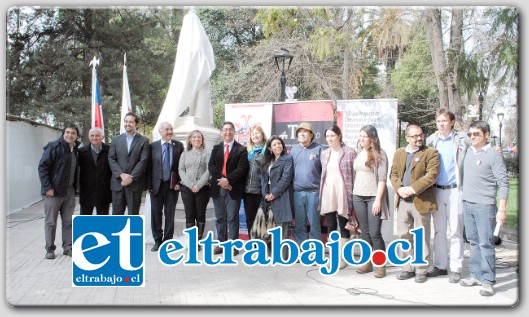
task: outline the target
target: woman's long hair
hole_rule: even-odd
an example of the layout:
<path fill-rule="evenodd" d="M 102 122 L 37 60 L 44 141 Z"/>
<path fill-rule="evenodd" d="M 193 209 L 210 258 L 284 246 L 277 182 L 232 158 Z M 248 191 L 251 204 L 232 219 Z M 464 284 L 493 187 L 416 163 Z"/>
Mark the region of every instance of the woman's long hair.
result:
<path fill-rule="evenodd" d="M 365 166 L 369 168 L 373 168 L 379 162 L 381 158 L 381 149 L 380 142 L 377 131 L 375 127 L 371 125 L 366 125 L 359 130 L 364 131 L 367 135 L 370 140 L 371 148 L 367 150 L 367 157 L 366 161 Z"/>
<path fill-rule="evenodd" d="M 275 161 L 275 155 L 272 151 L 271 148 L 271 144 L 274 140 L 278 140 L 281 142 L 283 149 L 281 153 L 281 157 L 282 156 L 287 153 L 286 152 L 286 147 L 284 142 L 279 136 L 273 135 L 267 140 L 266 145 L 264 151 L 263 161 L 261 165 L 261 173 L 262 173 L 268 170 L 269 166 Z"/>

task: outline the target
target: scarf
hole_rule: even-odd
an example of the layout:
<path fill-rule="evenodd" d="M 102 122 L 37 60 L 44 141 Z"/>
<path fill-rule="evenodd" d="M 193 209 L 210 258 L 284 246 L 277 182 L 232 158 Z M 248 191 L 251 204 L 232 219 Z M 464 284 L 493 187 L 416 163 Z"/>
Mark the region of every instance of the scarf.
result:
<path fill-rule="evenodd" d="M 255 155 L 260 155 L 262 151 L 262 146 L 256 146 L 249 152 L 248 153 L 248 159 L 249 161 L 253 159 Z"/>

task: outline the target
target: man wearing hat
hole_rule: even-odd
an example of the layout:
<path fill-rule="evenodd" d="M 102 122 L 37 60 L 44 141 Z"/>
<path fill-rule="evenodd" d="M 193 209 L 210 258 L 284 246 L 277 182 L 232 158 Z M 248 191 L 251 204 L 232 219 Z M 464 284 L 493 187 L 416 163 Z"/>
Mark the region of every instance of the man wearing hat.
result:
<path fill-rule="evenodd" d="M 323 148 L 320 144 L 313 142 L 315 136 L 310 123 L 306 122 L 301 122 L 295 132 L 299 143 L 291 148 L 290 153 L 294 160 L 294 170 L 295 170 L 293 182 L 295 219 L 296 223 L 294 235 L 297 243 L 300 244 L 309 238 L 314 239 L 321 240 L 321 234 L 320 215 L 317 209 L 319 201 L 319 193 L 322 168 L 320 158 L 320 154 Z M 310 233 L 307 235 L 307 220 L 310 225 Z"/>

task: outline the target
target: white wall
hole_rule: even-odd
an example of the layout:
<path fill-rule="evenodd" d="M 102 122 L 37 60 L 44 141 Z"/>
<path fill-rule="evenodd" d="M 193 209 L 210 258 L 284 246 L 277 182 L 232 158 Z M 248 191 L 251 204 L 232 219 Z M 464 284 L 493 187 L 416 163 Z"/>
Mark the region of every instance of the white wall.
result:
<path fill-rule="evenodd" d="M 61 135 L 61 131 L 56 130 L 46 126 L 39 125 L 35 125 L 22 121 L 6 121 L 6 181 L 7 203 L 7 213 L 10 214 L 41 200 L 40 189 L 40 181 L 38 175 L 38 164 L 43 152 L 43 148 L 48 142 L 57 138 Z"/>

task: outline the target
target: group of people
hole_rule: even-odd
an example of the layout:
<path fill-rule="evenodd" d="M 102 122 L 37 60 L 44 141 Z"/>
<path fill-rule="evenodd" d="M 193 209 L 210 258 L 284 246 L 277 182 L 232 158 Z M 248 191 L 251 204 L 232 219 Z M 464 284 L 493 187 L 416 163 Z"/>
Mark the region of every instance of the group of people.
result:
<path fill-rule="evenodd" d="M 275 224 L 283 228 L 283 239 L 292 234 L 298 245 L 309 239 L 322 239 L 322 218 L 327 228 L 327 233 L 338 231 L 341 236 L 340 245 L 344 245 L 353 234 L 359 234 L 374 250 L 385 250 L 386 245 L 381 232 L 382 221 L 389 218 L 389 198 L 386 181 L 388 177 L 396 194 L 394 203 L 398 237 L 413 243 L 410 229 L 424 226 L 424 256 L 428 259 L 433 255 L 433 266 L 403 266 L 396 278 L 403 280 L 413 278 L 420 284 L 430 278 L 449 274 L 449 282 L 469 286 L 481 285 L 480 294 L 486 296 L 494 295 L 495 271 L 493 232 L 496 222 L 504 224 L 508 191 L 508 178 L 503 158 L 487 141 L 490 136 L 490 127 L 483 121 L 472 122 L 468 135 L 454 130 L 455 114 L 442 108 L 436 115 L 437 131 L 426 139 L 421 127 L 411 123 L 405 130 L 407 146 L 396 150 L 390 166 L 386 152 L 382 149 L 376 128 L 370 124 L 360 128 L 357 146 L 345 146 L 339 126 L 334 125 L 325 130 L 326 146 L 314 142 L 315 134 L 310 123 L 301 122 L 295 132 L 298 143 L 288 152 L 282 137 L 274 136 L 267 138 L 261 126 L 252 126 L 247 147 L 235 141 L 235 125 L 231 122 L 223 122 L 221 129 L 222 142 L 215 145 L 210 154 L 205 148 L 204 136 L 197 130 L 190 132 L 184 145 L 172 139 L 174 127 L 166 121 L 159 126 L 160 140 L 150 143 L 148 139 L 138 133 L 139 116 L 129 112 L 124 119 L 126 132 L 113 138 L 110 145 L 103 143 L 104 133 L 99 127 L 89 130 L 89 144 L 79 148 L 79 129 L 73 124 L 66 125 L 60 138 L 47 144 L 38 167 L 45 209 L 46 260 L 55 258 L 55 235 L 59 213 L 62 221 L 63 254 L 71 256 L 71 220 L 74 209 L 76 189 L 79 184 L 81 215 L 90 215 L 95 207 L 97 214 L 108 215 L 111 201 L 113 215 L 139 214 L 142 191 L 149 190 L 151 197 L 151 228 L 154 240 L 153 252 L 174 235 L 174 214 L 179 192 L 182 196 L 185 212 L 186 228 L 197 226 L 199 240 L 203 237 L 206 220 L 206 207 L 211 196 L 214 205 L 217 240 L 239 239 L 239 208 L 243 200 L 247 227 L 250 233 L 259 208 L 271 208 Z M 469 277 L 461 280 L 464 251 L 463 228 L 470 246 Z M 373 272 L 376 278 L 386 277 L 386 265 L 374 267 L 370 261 L 355 271 L 361 274 Z M 433 252 L 430 243 L 432 216 L 434 236 Z M 223 254 L 223 248 L 217 245 L 213 254 Z M 348 264 L 341 258 L 340 270 Z M 495 203 L 499 192 L 499 206 Z"/>

